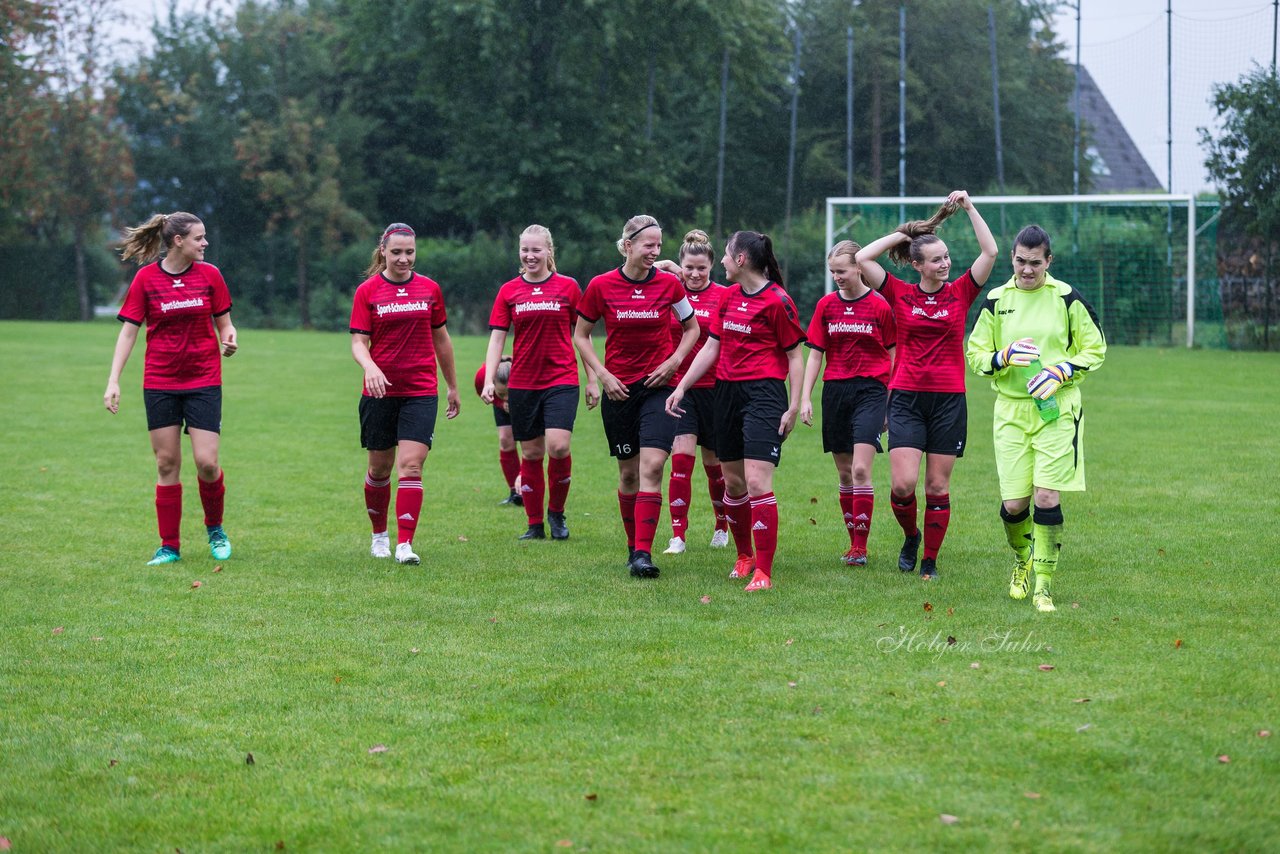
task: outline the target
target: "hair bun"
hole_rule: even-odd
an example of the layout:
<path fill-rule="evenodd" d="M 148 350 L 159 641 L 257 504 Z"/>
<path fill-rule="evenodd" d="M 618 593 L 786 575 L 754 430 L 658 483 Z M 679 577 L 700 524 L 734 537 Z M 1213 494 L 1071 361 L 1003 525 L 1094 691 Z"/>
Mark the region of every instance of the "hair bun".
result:
<path fill-rule="evenodd" d="M 688 245 L 693 245 L 710 244 L 709 236 L 702 229 L 693 229 L 686 234 L 684 238 L 684 243 Z"/>

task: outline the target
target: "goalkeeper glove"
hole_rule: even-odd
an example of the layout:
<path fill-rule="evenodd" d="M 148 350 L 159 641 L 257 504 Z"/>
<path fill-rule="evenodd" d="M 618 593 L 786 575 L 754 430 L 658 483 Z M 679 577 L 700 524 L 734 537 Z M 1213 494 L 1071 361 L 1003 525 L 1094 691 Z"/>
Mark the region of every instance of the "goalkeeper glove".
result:
<path fill-rule="evenodd" d="M 1025 338 L 1013 342 L 1002 350 L 996 352 L 993 357 L 993 366 L 997 371 L 1009 366 L 1026 367 L 1039 357 L 1040 351 L 1031 338 Z"/>
<path fill-rule="evenodd" d="M 1041 400 L 1046 400 L 1054 395 L 1064 383 L 1070 380 L 1074 372 L 1073 366 L 1068 362 L 1062 362 L 1057 365 L 1046 367 L 1028 381 L 1027 386 L 1028 393 L 1034 398 Z"/>

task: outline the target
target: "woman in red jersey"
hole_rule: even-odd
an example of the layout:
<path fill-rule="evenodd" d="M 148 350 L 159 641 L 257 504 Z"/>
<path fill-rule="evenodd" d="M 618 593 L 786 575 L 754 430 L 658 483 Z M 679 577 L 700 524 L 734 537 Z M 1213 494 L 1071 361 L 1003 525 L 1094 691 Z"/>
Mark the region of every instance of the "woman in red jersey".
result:
<path fill-rule="evenodd" d="M 892 487 L 891 507 L 906 537 L 898 559 L 901 572 L 914 572 L 922 536 L 917 523 L 916 489 L 922 457 L 927 456 L 925 472 L 924 556 L 919 562 L 921 578 L 932 579 L 937 573 L 936 559 L 950 519 L 949 483 L 956 459 L 963 455 L 967 434 L 964 339 L 966 314 L 992 272 L 997 253 L 995 238 L 965 191 L 954 191 L 930 220 L 909 222 L 857 252 L 856 257 L 863 279 L 885 297 L 893 307 L 898 347 L 890 389 L 888 416 Z M 949 282 L 951 259 L 945 243 L 934 234 L 939 224 L 961 207 L 967 212 L 981 252 L 962 276 Z M 899 266 L 911 265 L 921 277 L 916 286 L 889 274 L 874 260 L 886 251 Z"/>
<path fill-rule="evenodd" d="M 364 371 L 363 392 L 359 408 L 362 446 L 369 451 L 365 488 L 366 508 L 373 527 L 371 555 L 381 558 L 390 557 L 387 513 L 390 503 L 390 474 L 394 465 L 398 475 L 395 508 L 398 530 L 395 558 L 398 563 L 416 565 L 421 561 L 411 547 L 423 503 L 422 466 L 432 446 L 438 407 L 437 362 L 447 385 L 447 419 L 455 418 L 460 410 L 452 343 L 446 328 L 446 311 L 439 284 L 414 272 L 416 241 L 413 229 L 400 222 L 386 228 L 373 254 L 366 281 L 356 289 L 350 323 L 352 356 Z"/>
<path fill-rule="evenodd" d="M 520 466 L 519 454 L 513 434 L 510 414 L 508 409 L 506 384 L 509 379 L 511 367 L 511 356 L 503 355 L 494 376 L 494 389 L 492 405 L 498 438 L 500 467 L 509 489 L 509 495 L 498 504 L 521 506 L 523 502 L 518 490 Z M 486 365 L 482 362 L 474 378 L 475 391 L 482 399 L 485 383 Z"/>
<path fill-rule="evenodd" d="M 514 440 L 520 443 L 520 491 L 529 524 L 519 540 L 545 539 L 544 514 L 544 491 L 552 539 L 565 540 L 570 536 L 564 511 L 573 468 L 569 444 L 577 412 L 578 368 L 571 334 L 582 292 L 575 280 L 556 271 L 553 238 L 548 228 L 533 223 L 520 234 L 520 275 L 503 285 L 496 296 L 490 318 L 491 334 L 485 367 L 486 377 L 481 398 L 492 403 L 498 365 L 508 332 L 515 336 L 512 366 L 508 384 L 508 401 Z M 595 375 L 589 371 L 586 398 L 590 409 L 600 401 Z M 544 480 L 543 457 L 549 456 Z"/>
<path fill-rule="evenodd" d="M 120 409 L 120 377 L 144 322 L 147 326 L 143 387 L 147 422 L 158 471 L 155 502 L 161 545 L 147 565 L 160 565 L 180 561 L 180 528 L 182 507 L 181 460 L 181 431 L 184 426 L 190 438 L 211 554 L 218 561 L 231 557 L 231 545 L 222 527 L 225 487 L 219 456 L 222 399 L 220 354 L 228 358 L 237 351 L 237 334 L 230 317 L 232 304 L 225 281 L 217 268 L 203 261 L 208 243 L 204 224 L 191 213 L 156 214 L 136 228 L 127 229 L 122 249 L 123 260 L 138 259 L 145 264 L 134 277 L 117 318 L 123 323 L 115 347 L 103 403 L 113 415 Z"/>
<path fill-rule="evenodd" d="M 619 469 L 618 501 L 629 548 L 628 566 L 633 577 L 658 578 L 659 568 L 653 564 L 651 550 L 661 511 L 661 484 L 665 463 L 673 445 L 676 422 L 662 411 L 672 376 L 698 340 L 698 325 L 679 277 L 654 268 L 661 250 L 662 230 L 656 218 L 639 214 L 627 221 L 616 245 L 625 260 L 619 268 L 591 279 L 579 306 L 574 341 L 585 366 L 598 377 L 606 397 L 601 406 L 606 437 Z M 602 319 L 606 330 L 605 361 L 601 363 L 592 346 L 591 330 Z M 683 327 L 683 335 L 674 350 L 668 329 L 672 312 Z"/>
<path fill-rule="evenodd" d="M 845 565 L 864 566 L 867 562 L 867 544 L 874 506 L 871 470 L 876 454 L 882 451 L 879 438 L 886 420 L 887 390 L 896 335 L 892 311 L 887 301 L 863 282 L 855 260 L 859 244 L 846 240 L 835 245 L 828 255 L 828 265 L 838 290 L 819 299 L 807 331 L 806 345 L 811 349 L 804 376 L 800 420 L 812 427 L 813 419 L 812 393 L 824 361 L 822 401 L 823 452 L 831 453 L 838 473 L 840 507 L 851 545 L 842 558 Z"/>
<path fill-rule="evenodd" d="M 780 270 L 767 235 L 742 230 L 731 237 L 722 261 L 728 278 L 735 281 L 722 296 L 707 342 L 667 401 L 667 413 L 678 417 L 684 414 L 681 404 L 688 391 L 715 363 L 718 378 L 715 394 L 717 456 L 721 461 L 725 479 L 725 510 L 738 552 L 730 578 L 752 577 L 746 591 L 769 589 L 777 541 L 778 509 L 773 490 L 773 473 L 780 459 L 781 445 L 794 426 L 799 411 L 803 365 L 799 345 L 806 340 L 794 304 L 783 288 Z M 790 395 L 784 381 L 790 381 Z"/>
<path fill-rule="evenodd" d="M 692 498 L 692 479 L 696 451 L 701 447 L 702 460 L 715 517 L 715 524 L 710 545 L 715 549 L 728 546 L 728 523 L 723 510 L 724 478 L 720 462 L 715 454 L 714 403 L 715 371 L 713 366 L 690 389 L 684 400 L 685 411 L 676 428 L 671 457 L 671 472 L 668 487 L 668 498 L 673 534 L 665 554 L 679 554 L 685 551 L 689 508 Z M 712 282 L 710 276 L 714 261 L 714 251 L 705 232 L 696 229 L 687 233 L 678 253 L 678 268 L 686 294 L 699 326 L 699 340 L 672 379 L 677 384 L 707 340 L 724 286 Z M 671 323 L 673 345 L 677 346 L 683 335 L 683 326 L 673 315 Z"/>

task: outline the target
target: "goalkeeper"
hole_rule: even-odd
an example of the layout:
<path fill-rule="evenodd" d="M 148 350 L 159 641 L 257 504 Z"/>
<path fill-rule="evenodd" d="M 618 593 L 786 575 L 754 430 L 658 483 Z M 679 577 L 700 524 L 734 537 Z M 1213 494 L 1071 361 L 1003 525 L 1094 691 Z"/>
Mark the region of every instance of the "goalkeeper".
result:
<path fill-rule="evenodd" d="M 1092 308 L 1073 287 L 1048 275 L 1053 256 L 1049 236 L 1039 225 L 1029 225 L 1018 232 L 1012 254 L 1014 276 L 988 294 L 967 345 L 967 362 L 976 373 L 990 377 L 997 395 L 993 421 L 994 446 L 1002 503 L 1000 513 L 1008 542 L 1016 556 L 1008 594 L 1019 601 L 1028 595 L 1032 568 L 1035 572 L 1033 603 L 1039 612 L 1053 612 L 1052 581 L 1058 564 L 1063 523 L 1059 492 L 1085 490 L 1083 414 L 1079 384 L 1105 360 L 1106 340 Z"/>

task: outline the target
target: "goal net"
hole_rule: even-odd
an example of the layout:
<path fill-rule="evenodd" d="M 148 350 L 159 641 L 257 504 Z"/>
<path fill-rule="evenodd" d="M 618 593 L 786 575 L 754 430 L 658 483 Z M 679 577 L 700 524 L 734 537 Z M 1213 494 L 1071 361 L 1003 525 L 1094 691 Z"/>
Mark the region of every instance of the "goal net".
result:
<path fill-rule="evenodd" d="M 1110 343 L 1138 345 L 1226 346 L 1215 261 L 1218 202 L 1197 202 L 1191 195 L 1118 195 L 990 196 L 972 199 L 995 236 L 1001 254 L 987 288 L 1005 283 L 1011 275 L 1009 255 L 1015 235 L 1026 224 L 1042 225 L 1053 241 L 1053 276 L 1074 286 L 1094 308 Z M 832 197 L 826 203 L 826 246 L 847 238 L 865 244 L 893 230 L 903 221 L 928 218 L 945 199 L 938 197 Z M 966 217 L 959 212 L 940 227 L 939 236 L 946 241 L 957 276 L 978 254 L 977 244 Z M 914 271 L 895 268 L 885 255 L 880 262 L 906 280 L 914 280 Z M 976 301 L 968 322 L 971 329 L 981 303 Z M 833 287 L 828 273 L 827 291 Z"/>

